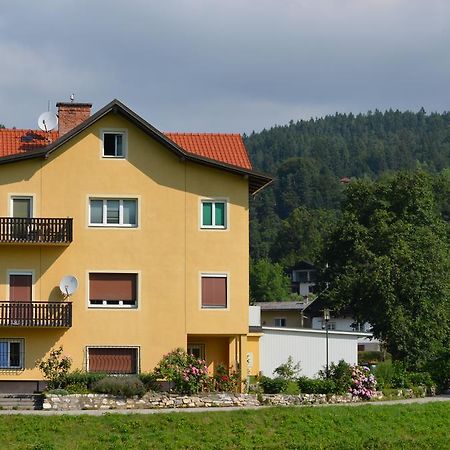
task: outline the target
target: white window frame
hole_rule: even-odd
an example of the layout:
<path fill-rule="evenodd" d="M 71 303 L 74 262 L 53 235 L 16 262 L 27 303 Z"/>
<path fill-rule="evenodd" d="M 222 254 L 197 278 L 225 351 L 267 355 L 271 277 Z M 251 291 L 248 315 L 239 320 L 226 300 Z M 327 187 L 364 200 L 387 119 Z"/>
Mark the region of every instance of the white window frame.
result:
<path fill-rule="evenodd" d="M 200 229 L 209 229 L 226 230 L 228 227 L 228 211 L 229 209 L 228 204 L 228 200 L 223 198 L 218 198 L 210 199 L 204 198 L 206 199 L 201 199 L 200 204 Z M 204 225 L 203 220 L 203 203 L 212 203 L 212 225 Z M 224 204 L 224 225 L 215 225 L 215 205 L 218 203 Z"/>
<path fill-rule="evenodd" d="M 129 198 L 125 197 L 121 198 L 113 197 L 99 197 L 91 196 L 88 200 L 88 223 L 89 227 L 116 228 L 137 228 L 139 221 L 139 203 L 138 198 Z M 136 224 L 123 224 L 123 201 L 134 201 L 136 205 Z M 107 202 L 112 200 L 113 201 L 119 201 L 119 223 L 107 223 Z M 91 223 L 91 201 L 103 201 L 102 210 L 102 223 Z"/>
<path fill-rule="evenodd" d="M 286 328 L 287 324 L 287 320 L 286 317 L 278 317 L 274 318 L 274 325 L 275 327 Z M 277 325 L 277 321 L 279 321 L 280 324 L 279 325 Z M 284 321 L 284 325 L 281 324 L 282 322 L 283 321 Z"/>
<path fill-rule="evenodd" d="M 102 270 L 90 270 L 88 273 L 86 286 L 87 288 L 87 305 L 89 309 L 131 309 L 135 310 L 138 309 L 140 302 L 139 303 L 140 295 L 140 272 L 136 271 L 124 271 L 110 270 L 106 271 Z M 134 305 L 124 304 L 122 300 L 117 304 L 108 304 L 107 300 L 100 304 L 90 304 L 90 275 L 95 273 L 114 274 L 132 274 L 136 276 L 136 299 Z"/>
<path fill-rule="evenodd" d="M 36 217 L 35 216 L 35 194 L 19 193 L 13 193 L 9 194 L 9 217 L 14 217 L 13 214 L 13 201 L 16 199 L 25 199 L 30 200 L 30 208 L 31 214 L 30 218 Z"/>
<path fill-rule="evenodd" d="M 20 345 L 20 357 L 19 366 L 14 366 L 0 367 L 0 370 L 23 370 L 24 368 L 24 362 L 25 346 L 24 339 L 22 338 L 0 338 L 0 342 L 7 342 L 8 344 L 8 365 L 10 361 L 10 344 L 13 343 L 19 343 Z"/>
<path fill-rule="evenodd" d="M 141 354 L 141 349 L 139 345 L 88 345 L 85 347 L 86 357 L 86 372 L 89 372 L 89 349 L 92 348 L 129 348 L 136 349 L 136 374 L 139 374 L 141 371 L 141 360 L 140 362 Z M 112 373 L 109 375 L 114 375 L 121 376 L 123 375 L 122 374 L 116 374 Z M 127 375 L 123 374 L 125 377 Z"/>
<path fill-rule="evenodd" d="M 230 293 L 230 280 L 231 278 L 229 273 L 224 272 L 218 273 L 220 272 L 201 272 L 199 276 L 199 306 L 201 310 L 206 311 L 226 311 L 230 309 L 231 302 Z M 226 307 L 218 306 L 203 306 L 202 301 L 202 277 L 211 278 L 226 278 L 226 287 L 227 285 L 226 294 Z"/>
<path fill-rule="evenodd" d="M 199 351 L 199 355 L 200 355 L 198 359 L 202 360 L 206 360 L 206 347 L 204 343 L 188 343 L 187 346 L 187 353 L 191 355 L 192 355 L 191 351 L 194 349 L 198 349 Z"/>
<path fill-rule="evenodd" d="M 128 150 L 128 134 L 126 129 L 102 129 L 101 132 L 100 147 L 101 145 L 101 158 L 107 159 L 118 160 L 123 160 L 127 158 Z M 121 155 L 105 155 L 104 148 L 104 140 L 105 134 L 113 134 L 122 136 L 122 146 L 123 146 L 122 150 L 123 154 Z M 115 153 L 117 153 L 117 146 L 115 149 Z"/>

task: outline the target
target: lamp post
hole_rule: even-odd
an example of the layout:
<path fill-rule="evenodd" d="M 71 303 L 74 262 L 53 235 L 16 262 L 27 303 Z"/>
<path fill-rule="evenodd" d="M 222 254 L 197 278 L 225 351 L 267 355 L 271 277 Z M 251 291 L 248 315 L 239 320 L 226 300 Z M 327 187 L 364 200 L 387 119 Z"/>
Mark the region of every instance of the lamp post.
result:
<path fill-rule="evenodd" d="M 325 324 L 326 338 L 326 376 L 328 379 L 329 375 L 329 335 L 328 335 L 330 315 L 330 309 L 328 308 L 324 308 L 323 313 L 323 319 Z"/>

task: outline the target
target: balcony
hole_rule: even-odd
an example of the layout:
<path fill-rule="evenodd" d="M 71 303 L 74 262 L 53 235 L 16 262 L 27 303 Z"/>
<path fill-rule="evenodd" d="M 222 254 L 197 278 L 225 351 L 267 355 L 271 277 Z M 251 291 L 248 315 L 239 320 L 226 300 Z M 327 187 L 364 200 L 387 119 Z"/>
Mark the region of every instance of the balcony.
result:
<path fill-rule="evenodd" d="M 69 218 L 27 218 L 5 217 L 0 217 L 0 244 L 42 244 L 67 245 L 72 242 L 72 225 L 73 219 Z"/>
<path fill-rule="evenodd" d="M 70 328 L 72 325 L 72 303 L 68 302 L 61 303 L 51 302 L 6 302 L 4 301 L 0 303 L 0 327 L 40 327 L 63 328 Z"/>

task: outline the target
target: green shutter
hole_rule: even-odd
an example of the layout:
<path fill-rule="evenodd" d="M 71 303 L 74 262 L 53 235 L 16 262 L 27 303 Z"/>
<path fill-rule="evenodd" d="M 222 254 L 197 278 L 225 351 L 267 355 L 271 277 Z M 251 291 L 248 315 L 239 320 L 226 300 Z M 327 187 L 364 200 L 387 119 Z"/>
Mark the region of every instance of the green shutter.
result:
<path fill-rule="evenodd" d="M 202 205 L 203 210 L 202 221 L 202 225 L 205 226 L 211 226 L 212 224 L 212 203 L 210 202 L 203 202 Z"/>
<path fill-rule="evenodd" d="M 223 203 L 215 203 L 215 225 L 218 226 L 225 226 L 225 204 Z"/>

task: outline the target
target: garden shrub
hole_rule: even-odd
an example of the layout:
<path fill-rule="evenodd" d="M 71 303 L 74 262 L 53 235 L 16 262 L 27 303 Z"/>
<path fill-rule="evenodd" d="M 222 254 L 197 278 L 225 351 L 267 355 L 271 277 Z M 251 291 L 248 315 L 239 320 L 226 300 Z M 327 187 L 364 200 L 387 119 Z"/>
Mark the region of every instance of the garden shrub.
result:
<path fill-rule="evenodd" d="M 436 384 L 440 390 L 446 390 L 450 389 L 450 350 L 445 350 L 441 352 L 436 357 L 427 363 L 426 369 L 430 374 L 433 380 Z"/>
<path fill-rule="evenodd" d="M 391 361 L 385 361 L 376 365 L 374 371 L 378 384 L 381 389 L 390 387 L 395 374 L 395 369 Z"/>
<path fill-rule="evenodd" d="M 369 364 L 370 365 L 378 364 L 381 362 L 385 361 L 385 353 L 381 351 L 360 351 L 362 352 L 358 352 L 358 364 L 361 365 Z"/>
<path fill-rule="evenodd" d="M 343 360 L 339 360 L 338 364 L 333 363 L 329 366 L 328 377 L 325 369 L 319 372 L 319 378 L 331 380 L 334 382 L 334 393 L 339 394 L 344 394 L 348 392 L 352 384 L 352 367 L 347 363 Z"/>
<path fill-rule="evenodd" d="M 288 385 L 288 381 L 284 378 L 278 377 L 272 379 L 272 378 L 264 376 L 260 376 L 259 383 L 262 388 L 264 393 L 269 394 L 277 394 L 281 393 L 285 391 Z"/>
<path fill-rule="evenodd" d="M 336 393 L 336 386 L 334 381 L 330 379 L 326 379 L 320 378 L 314 379 L 306 377 L 300 377 L 297 381 L 298 386 L 301 393 L 314 394 L 332 394 Z"/>
<path fill-rule="evenodd" d="M 154 372 L 147 372 L 145 373 L 141 373 L 137 376 L 142 382 L 143 383 L 146 390 L 147 391 L 151 391 L 155 392 L 160 390 L 160 386 L 158 382 L 158 377 L 156 373 Z"/>
<path fill-rule="evenodd" d="M 44 359 L 36 361 L 36 367 L 40 369 L 48 383 L 48 389 L 58 389 L 63 387 L 66 382 L 66 377 L 70 369 L 72 362 L 71 358 L 68 356 L 63 354 L 63 347 L 61 346 L 57 349 L 52 349 L 47 359 Z"/>
<path fill-rule="evenodd" d="M 293 381 L 297 379 L 301 371 L 300 366 L 300 362 L 294 363 L 292 356 L 289 356 L 286 363 L 282 364 L 273 371 L 273 374 L 278 377 L 283 378 L 287 380 Z"/>
<path fill-rule="evenodd" d="M 77 369 L 77 370 L 67 373 L 64 380 L 63 388 L 74 391 L 70 393 L 83 393 L 92 389 L 93 384 L 109 375 L 105 373 L 96 373 L 83 371 Z"/>
<path fill-rule="evenodd" d="M 107 376 L 94 383 L 92 387 L 95 393 L 107 394 L 124 397 L 141 396 L 145 393 L 145 387 L 142 381 L 136 376 Z"/>
<path fill-rule="evenodd" d="M 155 371 L 156 376 L 170 382 L 174 382 L 175 391 L 182 394 L 190 394 L 197 393 L 203 390 L 208 390 L 210 384 L 210 380 L 208 376 L 208 369 L 205 362 L 196 358 L 180 348 L 178 348 L 163 356 Z"/>
<path fill-rule="evenodd" d="M 372 398 L 376 392 L 377 382 L 374 375 L 371 373 L 369 368 L 364 366 L 355 366 L 357 365 L 351 367 L 351 385 L 349 391 L 352 395 L 364 400 L 368 400 Z"/>
<path fill-rule="evenodd" d="M 217 366 L 215 375 L 214 376 L 214 389 L 221 392 L 234 392 L 238 391 L 240 386 L 241 382 L 240 372 L 236 371 L 229 371 L 226 366 L 221 364 Z"/>

